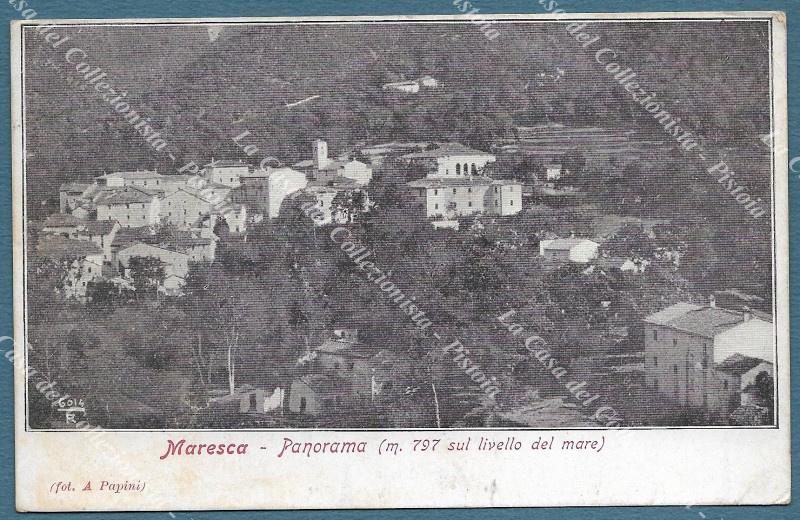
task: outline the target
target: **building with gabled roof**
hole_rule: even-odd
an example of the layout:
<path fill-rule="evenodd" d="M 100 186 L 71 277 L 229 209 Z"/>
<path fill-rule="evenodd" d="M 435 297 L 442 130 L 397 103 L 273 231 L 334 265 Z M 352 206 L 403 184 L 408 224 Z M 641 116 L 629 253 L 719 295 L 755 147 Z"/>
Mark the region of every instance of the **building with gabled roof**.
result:
<path fill-rule="evenodd" d="M 708 305 L 680 302 L 644 318 L 645 350 L 645 372 L 647 384 L 659 393 L 685 407 L 703 409 L 725 418 L 741 404 L 741 391 L 757 374 L 743 378 L 744 374 L 765 363 L 771 366 L 774 359 L 774 331 L 771 321 L 755 315 L 748 309 L 734 310 L 717 307 L 712 296 Z"/>
<path fill-rule="evenodd" d="M 67 298 L 74 298 L 80 301 L 85 301 L 89 284 L 103 276 L 103 250 L 93 242 L 68 238 L 61 236 L 47 236 L 42 238 L 37 242 L 36 256 L 58 262 L 63 266 L 63 272 L 58 284 L 56 290 Z"/>
<path fill-rule="evenodd" d="M 96 182 L 101 185 L 109 187 L 126 187 L 124 186 L 155 189 L 164 187 L 165 182 L 164 180 L 165 176 L 155 171 L 143 170 L 138 170 L 134 171 L 125 171 L 109 173 L 96 177 Z"/>
<path fill-rule="evenodd" d="M 335 375 L 325 374 L 310 374 L 298 378 L 293 381 L 289 390 L 288 409 L 294 413 L 316 416 L 326 413 L 335 413 L 344 411 L 345 406 L 352 396 L 349 382 Z"/>
<path fill-rule="evenodd" d="M 207 192 L 187 187 L 181 187 L 169 194 L 164 196 L 160 203 L 160 213 L 159 217 L 161 221 L 181 227 L 193 227 L 201 220 L 208 217 L 213 211 L 215 204 L 215 196 Z M 216 201 L 224 198 L 220 192 Z"/>
<path fill-rule="evenodd" d="M 507 216 L 519 213 L 522 208 L 522 184 L 511 180 L 495 180 L 488 177 L 471 175 L 464 177 L 450 178 L 438 176 L 433 176 L 408 182 L 405 186 L 411 208 L 421 209 L 426 217 L 432 218 L 439 217 L 451 218 L 476 214 Z"/>
<path fill-rule="evenodd" d="M 86 197 L 87 191 L 92 187 L 92 183 L 71 182 L 62 184 L 59 189 L 59 195 L 60 213 L 66 213 L 70 212 L 79 206 L 81 201 Z"/>
<path fill-rule="evenodd" d="M 78 229 L 85 221 L 68 213 L 55 213 L 48 216 L 45 220 L 42 226 L 42 232 L 48 234 L 59 235 L 68 238 L 74 238 L 77 234 Z"/>
<path fill-rule="evenodd" d="M 181 281 L 185 281 L 189 268 L 189 255 L 185 253 L 164 247 L 139 242 L 118 251 L 117 258 L 119 265 L 119 269 L 123 274 L 125 278 L 130 278 L 130 271 L 131 259 L 136 258 L 143 258 L 150 257 L 158 259 L 164 267 L 165 278 L 163 286 L 169 281 L 173 290 L 175 285 L 182 285 Z"/>
<path fill-rule="evenodd" d="M 240 178 L 251 173 L 253 169 L 251 165 L 242 161 L 226 160 L 219 160 L 215 161 L 212 157 L 212 161 L 204 166 L 205 176 L 207 180 L 213 183 L 231 188 L 235 188 L 240 186 Z"/>
<path fill-rule="evenodd" d="M 307 174 L 288 167 L 260 169 L 240 178 L 241 185 L 236 192 L 232 194 L 232 201 L 245 204 L 255 213 L 259 213 L 268 218 L 275 218 L 279 216 L 281 206 L 286 197 L 306 187 L 308 183 Z"/>
<path fill-rule="evenodd" d="M 116 220 L 124 227 L 136 227 L 154 225 L 159 222 L 160 198 L 163 194 L 163 190 L 150 190 L 128 186 L 102 190 L 93 198 L 97 211 L 97 220 Z"/>
<path fill-rule="evenodd" d="M 94 221 L 88 220 L 80 224 L 77 230 L 76 238 L 79 240 L 87 240 L 92 242 L 99 246 L 103 252 L 103 261 L 110 262 L 113 257 L 112 247 L 116 234 L 122 226 L 115 220 Z"/>
<path fill-rule="evenodd" d="M 555 261 L 586 263 L 598 257 L 598 249 L 600 244 L 592 240 L 585 238 L 558 238 L 560 239 L 542 240 L 539 243 L 540 255 L 548 260 Z"/>

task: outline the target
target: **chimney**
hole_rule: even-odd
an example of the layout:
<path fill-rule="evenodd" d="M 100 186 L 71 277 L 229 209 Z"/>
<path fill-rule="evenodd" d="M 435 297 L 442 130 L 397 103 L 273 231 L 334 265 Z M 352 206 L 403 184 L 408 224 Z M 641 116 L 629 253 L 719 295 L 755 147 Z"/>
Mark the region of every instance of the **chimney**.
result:
<path fill-rule="evenodd" d="M 716 300 L 714 295 L 712 293 L 709 297 L 709 307 L 714 308 L 716 308 Z"/>
<path fill-rule="evenodd" d="M 749 306 L 744 306 L 742 315 L 743 317 L 743 321 L 748 322 L 752 317 L 752 315 L 751 310 Z"/>
<path fill-rule="evenodd" d="M 313 161 L 315 169 L 320 169 L 324 167 L 328 164 L 328 156 L 327 145 L 326 141 L 320 139 L 316 139 L 313 144 Z"/>

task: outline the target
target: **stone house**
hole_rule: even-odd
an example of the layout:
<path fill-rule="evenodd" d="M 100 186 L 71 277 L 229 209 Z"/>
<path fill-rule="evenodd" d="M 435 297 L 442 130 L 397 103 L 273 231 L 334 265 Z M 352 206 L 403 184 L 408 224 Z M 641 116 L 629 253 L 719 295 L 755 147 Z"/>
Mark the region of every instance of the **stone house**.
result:
<path fill-rule="evenodd" d="M 769 371 L 766 367 L 773 363 L 774 333 L 772 324 L 767 316 L 747 310 L 740 311 L 718 308 L 713 298 L 707 306 L 688 303 L 678 303 L 648 316 L 643 320 L 645 339 L 645 369 L 646 383 L 657 392 L 684 407 L 702 409 L 720 416 L 727 416 L 741 404 L 741 391 L 755 379 L 758 369 Z"/>

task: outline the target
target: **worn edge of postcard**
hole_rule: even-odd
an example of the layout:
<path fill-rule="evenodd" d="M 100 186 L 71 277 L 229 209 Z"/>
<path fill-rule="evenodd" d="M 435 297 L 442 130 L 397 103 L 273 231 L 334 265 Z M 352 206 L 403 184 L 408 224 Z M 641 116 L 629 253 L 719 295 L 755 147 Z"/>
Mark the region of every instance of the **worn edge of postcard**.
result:
<path fill-rule="evenodd" d="M 242 21 L 255 23 L 374 20 L 375 16 L 200 19 L 80 20 L 46 20 L 11 22 L 13 241 L 16 505 L 19 511 L 74 511 L 475 507 L 627 505 L 668 505 L 787 504 L 790 500 L 788 214 L 786 22 L 783 12 L 734 12 L 609 13 L 542 15 L 490 15 L 492 19 L 507 21 L 616 20 L 628 22 L 651 19 L 771 18 L 773 24 L 772 39 L 774 151 L 773 194 L 775 304 L 779 392 L 778 429 L 723 429 L 587 430 L 585 434 L 552 430 L 494 432 L 527 443 L 549 436 L 602 439 L 606 450 L 588 455 L 539 453 L 523 459 L 513 452 L 464 456 L 440 451 L 436 457 L 417 457 L 411 465 L 402 458 L 376 454 L 386 441 L 409 447 L 413 439 L 436 436 L 446 443 L 486 432 L 449 430 L 301 432 L 296 442 L 367 442 L 371 451 L 342 465 L 339 458 L 303 457 L 276 460 L 285 431 L 214 432 L 209 430 L 62 432 L 26 430 L 23 275 L 24 198 L 20 36 L 23 27 L 42 24 L 143 23 L 171 22 L 209 24 Z M 177 457 L 159 460 L 169 441 L 183 438 L 196 442 L 249 445 L 248 456 L 220 459 Z M 465 15 L 381 16 L 386 21 L 470 21 Z M 81 493 L 86 482 L 96 487 L 103 479 L 120 486 L 104 493 Z M 141 493 L 115 492 L 125 481 L 140 488 Z"/>

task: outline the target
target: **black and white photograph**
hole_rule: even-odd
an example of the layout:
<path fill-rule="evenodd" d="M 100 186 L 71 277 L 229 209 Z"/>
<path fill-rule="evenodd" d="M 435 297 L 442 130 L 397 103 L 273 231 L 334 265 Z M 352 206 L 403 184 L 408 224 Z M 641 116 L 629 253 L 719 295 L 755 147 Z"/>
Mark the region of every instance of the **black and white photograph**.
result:
<path fill-rule="evenodd" d="M 27 429 L 56 430 L 92 425 L 108 429 L 541 429 L 667 427 L 773 427 L 777 425 L 775 295 L 772 19 L 768 18 L 568 22 L 460 20 L 239 23 L 110 23 L 25 26 L 21 30 L 25 309 Z"/>
<path fill-rule="evenodd" d="M 33 17 L 11 25 L 11 104 L 13 148 L 14 338 L 4 357 L 14 364 L 16 508 L 23 511 L 154 511 L 631 505 L 686 505 L 686 515 L 708 516 L 697 504 L 788 504 L 790 497 L 788 184 L 798 159 L 788 160 L 786 18 L 782 12 L 576 14 L 544 1 L 536 14 L 491 15 L 454 0 L 451 14 L 403 16 L 50 20 Z"/>

